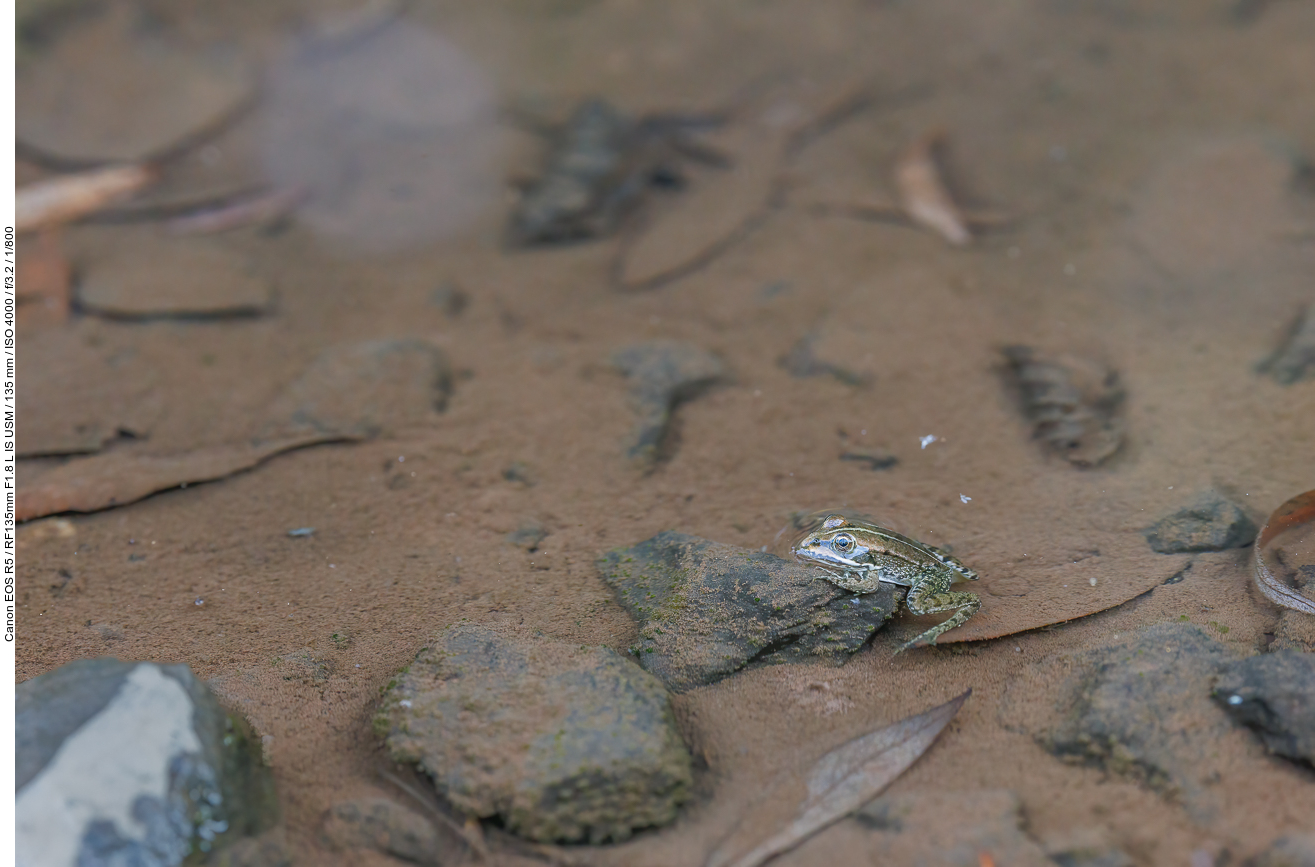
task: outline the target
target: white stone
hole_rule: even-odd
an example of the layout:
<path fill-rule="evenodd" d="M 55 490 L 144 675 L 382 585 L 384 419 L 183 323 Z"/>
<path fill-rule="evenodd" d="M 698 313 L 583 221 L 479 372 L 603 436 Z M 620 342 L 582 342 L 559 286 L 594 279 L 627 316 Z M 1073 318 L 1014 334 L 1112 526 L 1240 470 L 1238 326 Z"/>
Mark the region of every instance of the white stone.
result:
<path fill-rule="evenodd" d="M 180 752 L 201 753 L 201 744 L 192 727 L 194 704 L 186 690 L 154 664 L 141 663 L 130 672 L 116 695 L 104 708 L 64 741 L 47 766 L 18 793 L 16 809 L 16 842 L 19 867 L 74 867 L 86 826 L 97 819 L 112 822 L 123 839 L 144 840 L 147 829 L 130 815 L 133 802 L 142 795 L 164 800 L 168 793 L 169 760 Z"/>

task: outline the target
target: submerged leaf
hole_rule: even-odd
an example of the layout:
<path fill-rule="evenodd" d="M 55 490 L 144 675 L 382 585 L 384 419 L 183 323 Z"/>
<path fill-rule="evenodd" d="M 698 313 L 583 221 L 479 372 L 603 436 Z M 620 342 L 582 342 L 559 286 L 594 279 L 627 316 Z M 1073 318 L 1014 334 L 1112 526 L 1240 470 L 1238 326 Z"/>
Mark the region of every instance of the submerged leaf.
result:
<path fill-rule="evenodd" d="M 135 502 L 157 492 L 176 487 L 219 479 L 251 468 L 280 453 L 310 445 L 341 440 L 347 437 L 315 434 L 304 435 L 270 442 L 213 447 L 176 455 L 147 455 L 113 452 L 73 461 L 45 474 L 19 492 L 16 501 L 16 519 L 20 522 L 63 512 L 91 512 Z"/>
<path fill-rule="evenodd" d="M 1258 535 L 1254 548 L 1254 575 L 1256 586 L 1263 595 L 1276 605 L 1309 614 L 1315 614 L 1315 601 L 1283 583 L 1275 577 L 1265 557 L 1265 550 L 1274 539 L 1291 529 L 1315 522 L 1315 489 L 1291 498 L 1274 511 Z"/>
<path fill-rule="evenodd" d="M 971 689 L 945 704 L 854 739 L 824 755 L 809 771 L 806 779 L 807 795 L 799 805 L 793 819 L 784 829 L 739 855 L 734 834 L 708 858 L 707 867 L 756 867 L 797 846 L 817 832 L 852 813 L 874 798 L 918 759 L 930 746 L 971 694 Z M 778 782 L 768 793 L 763 802 L 775 801 L 789 794 L 796 781 L 789 779 Z"/>

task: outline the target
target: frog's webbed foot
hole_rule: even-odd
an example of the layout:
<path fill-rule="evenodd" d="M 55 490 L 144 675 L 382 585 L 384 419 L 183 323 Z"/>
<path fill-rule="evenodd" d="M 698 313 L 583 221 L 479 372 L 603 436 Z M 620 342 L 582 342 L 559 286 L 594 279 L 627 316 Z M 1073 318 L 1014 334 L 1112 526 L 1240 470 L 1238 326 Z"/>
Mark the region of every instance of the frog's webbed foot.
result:
<path fill-rule="evenodd" d="M 916 587 L 911 588 L 906 598 L 906 606 L 914 615 L 922 615 L 953 611 L 953 615 L 941 623 L 934 626 L 902 646 L 896 654 L 915 647 L 935 644 L 938 637 L 944 633 L 964 623 L 981 608 L 981 602 L 977 595 L 965 592 L 943 592 L 937 593 L 928 589 L 923 589 Z"/>

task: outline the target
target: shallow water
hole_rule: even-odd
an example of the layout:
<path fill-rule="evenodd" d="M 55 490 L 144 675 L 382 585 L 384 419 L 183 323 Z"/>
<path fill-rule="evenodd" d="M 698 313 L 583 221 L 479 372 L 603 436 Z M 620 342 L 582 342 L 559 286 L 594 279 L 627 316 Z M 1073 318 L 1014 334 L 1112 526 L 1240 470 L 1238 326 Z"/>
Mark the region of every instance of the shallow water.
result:
<path fill-rule="evenodd" d="M 1059 761 L 1037 743 L 1071 658 L 1153 623 L 1187 618 L 1239 653 L 1257 653 L 1278 635 L 1302 635 L 1250 588 L 1249 548 L 1185 556 L 1151 552 L 1140 531 L 1210 487 L 1239 503 L 1258 524 L 1287 497 L 1314 487 L 1315 378 L 1284 385 L 1256 371 L 1313 295 L 1315 7 L 1303 3 L 1017 1 L 969 9 L 956 2 L 510 0 L 478 4 L 414 2 L 399 14 L 307 3 L 130 5 L 118 24 L 91 8 L 44 24 L 20 70 L 19 123 L 76 153 L 112 145 L 152 155 L 173 131 L 126 123 L 160 80 L 116 73 L 132 56 L 207 61 L 178 100 L 225 109 L 233 57 L 259 82 L 251 107 L 170 161 L 161 181 L 111 217 L 63 228 L 58 242 L 75 276 L 71 316 L 19 320 L 23 449 L 76 440 L 111 453 L 165 455 L 246 443 L 324 349 L 363 341 L 420 337 L 444 349 L 455 372 L 446 406 L 389 426 L 389 401 L 411 399 L 400 386 L 381 399 L 378 437 L 291 451 L 244 473 L 91 514 L 33 521 L 20 529 L 19 680 L 97 654 L 186 663 L 261 734 L 285 803 L 285 824 L 298 864 L 392 863 L 384 856 L 329 851 L 319 833 L 324 811 L 343 798 L 396 793 L 376 773 L 384 760 L 368 724 L 381 687 L 439 630 L 460 620 L 517 624 L 578 643 L 628 647 L 637 632 L 593 567 L 598 554 L 669 528 L 757 550 L 797 514 L 831 506 L 876 515 L 903 533 L 949 550 L 982 575 L 983 608 L 950 648 L 890 656 L 917 624 L 896 621 L 846 666 L 763 668 L 677 698 L 684 734 L 705 766 L 699 796 L 674 827 L 590 856 L 605 864 L 700 864 L 722 825 L 804 746 L 829 747 L 974 688 L 973 697 L 934 749 L 891 787 L 897 796 L 1012 789 L 1036 845 L 1060 852 L 1068 839 L 1096 839 L 1146 865 L 1255 856 L 1282 834 L 1308 830 L 1315 803 L 1309 771 L 1268 756 L 1241 731 L 1223 744 L 1210 799 L 1182 803 L 1133 779 Z M 549 148 L 534 126 L 559 121 L 588 96 L 601 96 L 631 115 L 730 113 L 698 140 L 729 156 L 730 169 L 684 159 L 684 188 L 649 190 L 609 237 L 571 245 L 514 250 L 505 243 L 508 214 Z M 310 190 L 284 222 L 191 239 L 271 298 L 256 316 L 213 309 L 231 284 L 145 254 L 118 280 L 187 285 L 195 316 L 79 311 L 77 298 L 128 245 L 183 244 L 159 228 L 162 216 L 273 184 Z M 1083 469 L 1033 439 L 1000 350 L 1015 343 L 1117 372 L 1125 439 L 1112 458 Z M 733 374 L 682 407 L 655 465 L 638 467 L 624 455 L 635 421 L 626 382 L 608 363 L 617 347 L 672 337 L 717 353 Z M 961 248 L 895 214 L 894 164 L 912 140 L 945 129 L 944 176 L 964 211 L 993 217 Z M 867 834 L 851 821 L 777 863 L 878 862 Z M 22 460 L 25 485 L 85 456 Z M 618 289 L 616 277 L 678 271 L 650 290 Z M 505 539 L 531 521 L 548 532 L 531 552 Z M 899 460 L 884 470 L 840 455 L 881 451 Z M 35 159 L 20 165 L 20 183 L 52 172 Z M 782 363 L 805 341 L 813 369 Z M 327 664 L 327 673 L 296 668 L 306 650 Z M 391 64 L 359 60 L 382 44 Z"/>

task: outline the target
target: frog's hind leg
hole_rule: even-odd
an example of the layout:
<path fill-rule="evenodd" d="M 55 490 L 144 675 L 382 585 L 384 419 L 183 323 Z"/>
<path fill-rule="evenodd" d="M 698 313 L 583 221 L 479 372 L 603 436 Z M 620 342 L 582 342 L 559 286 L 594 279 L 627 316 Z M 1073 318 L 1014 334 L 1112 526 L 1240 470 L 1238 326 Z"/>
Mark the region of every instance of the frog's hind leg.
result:
<path fill-rule="evenodd" d="M 964 623 L 981 608 L 980 598 L 973 593 L 944 591 L 937 593 L 932 587 L 919 587 L 915 585 L 909 590 L 905 602 L 910 612 L 916 615 L 923 615 L 954 611 L 953 615 L 941 623 L 934 626 L 901 647 L 896 653 L 915 647 L 925 645 L 934 645 L 940 635 Z"/>

